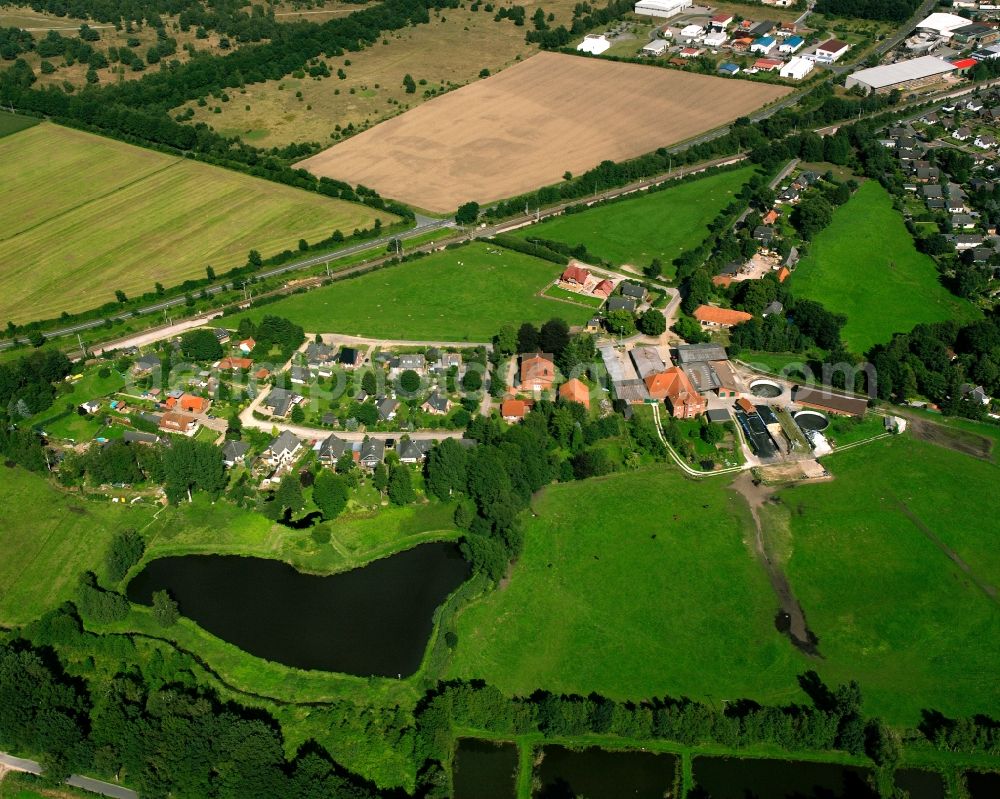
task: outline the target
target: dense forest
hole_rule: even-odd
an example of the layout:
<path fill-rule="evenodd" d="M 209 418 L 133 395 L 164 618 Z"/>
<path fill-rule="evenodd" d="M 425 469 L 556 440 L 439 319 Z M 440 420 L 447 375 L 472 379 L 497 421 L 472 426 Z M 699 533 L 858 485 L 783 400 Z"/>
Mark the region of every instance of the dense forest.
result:
<path fill-rule="evenodd" d="M 919 0 L 818 0 L 815 7 L 816 12 L 828 15 L 832 17 L 851 17 L 901 23 L 906 20 L 915 13 L 920 4 Z"/>

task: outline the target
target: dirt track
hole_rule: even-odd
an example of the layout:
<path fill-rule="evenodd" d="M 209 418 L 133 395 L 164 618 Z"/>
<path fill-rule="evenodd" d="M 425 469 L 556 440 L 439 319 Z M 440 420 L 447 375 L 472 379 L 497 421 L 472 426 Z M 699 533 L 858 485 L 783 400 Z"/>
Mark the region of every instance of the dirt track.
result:
<path fill-rule="evenodd" d="M 992 461 L 993 442 L 989 439 L 971 432 L 948 427 L 931 421 L 904 413 L 909 423 L 909 429 L 915 438 L 931 443 L 986 461 Z"/>
<path fill-rule="evenodd" d="M 451 212 L 465 201 L 489 202 L 560 181 L 566 171 L 578 174 L 609 158 L 618 162 L 692 137 L 751 112 L 791 92 L 783 87 L 553 53 L 541 53 L 516 66 L 433 100 L 295 165 L 315 174 L 366 185 L 385 195 L 437 213 Z"/>

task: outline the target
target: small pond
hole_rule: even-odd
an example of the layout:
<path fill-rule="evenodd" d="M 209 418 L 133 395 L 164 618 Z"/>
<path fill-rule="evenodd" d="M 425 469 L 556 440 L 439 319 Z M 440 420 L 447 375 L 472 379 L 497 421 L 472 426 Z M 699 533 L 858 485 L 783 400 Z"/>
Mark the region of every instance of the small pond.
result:
<path fill-rule="evenodd" d="M 536 767 L 535 779 L 540 786 L 534 795 L 534 799 L 575 799 L 580 796 L 589 799 L 660 799 L 677 796 L 677 757 L 673 755 L 635 751 L 614 752 L 594 747 L 576 751 L 559 746 L 546 746 L 541 764 Z"/>
<path fill-rule="evenodd" d="M 774 381 L 763 379 L 752 380 L 749 386 L 752 394 L 757 397 L 766 398 L 778 398 L 783 392 L 781 386 Z"/>
<path fill-rule="evenodd" d="M 878 793 L 870 784 L 872 774 L 870 770 L 857 767 L 834 764 L 766 759 L 755 759 L 696 757 L 693 762 L 694 782 L 713 799 L 744 799 L 748 796 L 775 799 L 878 799 Z"/>
<path fill-rule="evenodd" d="M 496 743 L 484 740 L 463 738 L 459 740 L 453 764 L 453 777 L 454 799 L 514 799 L 518 767 L 518 750 L 514 743 Z"/>
<path fill-rule="evenodd" d="M 966 782 L 971 799 L 996 799 L 1000 794 L 1000 773 L 992 772 L 979 772 L 971 771 L 966 773 Z"/>
<path fill-rule="evenodd" d="M 894 779 L 896 787 L 907 792 L 910 799 L 945 799 L 945 785 L 943 777 L 939 773 L 931 771 L 918 769 L 900 769 L 895 772 Z"/>
<path fill-rule="evenodd" d="M 128 585 L 127 596 L 133 602 L 150 605 L 153 592 L 166 589 L 178 601 L 180 612 L 214 635 L 254 655 L 297 668 L 343 672 L 356 675 L 408 676 L 418 669 L 432 631 L 434 610 L 467 578 L 470 569 L 454 543 L 428 543 L 347 572 L 326 576 L 307 575 L 280 561 L 250 557 L 202 555 L 167 557 L 151 561 Z"/>

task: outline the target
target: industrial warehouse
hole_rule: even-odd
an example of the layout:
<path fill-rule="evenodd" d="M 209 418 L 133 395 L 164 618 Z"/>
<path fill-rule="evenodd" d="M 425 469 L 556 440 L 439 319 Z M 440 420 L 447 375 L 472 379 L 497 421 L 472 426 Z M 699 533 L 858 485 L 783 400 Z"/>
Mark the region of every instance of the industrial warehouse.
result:
<path fill-rule="evenodd" d="M 955 65 L 935 56 L 923 56 L 917 58 L 858 71 L 848 76 L 845 84 L 848 89 L 858 85 L 867 92 L 885 93 L 895 89 L 907 89 L 918 88 L 940 80 L 945 75 L 952 72 L 956 69 Z"/>

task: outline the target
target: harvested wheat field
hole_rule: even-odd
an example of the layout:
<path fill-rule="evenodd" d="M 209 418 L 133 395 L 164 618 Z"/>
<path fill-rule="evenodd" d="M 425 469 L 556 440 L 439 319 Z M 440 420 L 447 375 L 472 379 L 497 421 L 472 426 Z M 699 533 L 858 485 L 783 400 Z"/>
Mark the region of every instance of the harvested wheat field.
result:
<path fill-rule="evenodd" d="M 497 75 L 435 99 L 297 164 L 313 173 L 372 187 L 382 194 L 433 212 L 448 213 L 465 201 L 491 202 L 560 181 L 566 171 L 580 173 L 607 159 L 623 160 L 681 141 L 749 113 L 791 92 L 789 88 L 552 53 L 541 53 Z"/>

